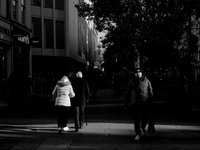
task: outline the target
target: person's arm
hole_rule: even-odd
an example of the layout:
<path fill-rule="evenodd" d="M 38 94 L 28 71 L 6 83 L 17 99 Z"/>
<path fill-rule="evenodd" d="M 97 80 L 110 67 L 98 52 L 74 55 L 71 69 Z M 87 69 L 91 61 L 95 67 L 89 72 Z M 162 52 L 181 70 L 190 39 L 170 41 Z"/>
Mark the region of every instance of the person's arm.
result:
<path fill-rule="evenodd" d="M 152 100 L 153 94 L 153 89 L 150 81 L 148 81 L 148 96 L 150 100 Z"/>
<path fill-rule="evenodd" d="M 53 90 L 52 93 L 52 95 L 56 94 L 57 90 L 57 85 L 56 85 Z"/>
<path fill-rule="evenodd" d="M 57 96 L 57 85 L 56 85 L 53 90 L 52 95 L 50 99 L 50 101 L 54 102 Z"/>
<path fill-rule="evenodd" d="M 69 97 L 71 98 L 75 97 L 75 94 L 72 86 L 71 85 L 70 90 Z"/>

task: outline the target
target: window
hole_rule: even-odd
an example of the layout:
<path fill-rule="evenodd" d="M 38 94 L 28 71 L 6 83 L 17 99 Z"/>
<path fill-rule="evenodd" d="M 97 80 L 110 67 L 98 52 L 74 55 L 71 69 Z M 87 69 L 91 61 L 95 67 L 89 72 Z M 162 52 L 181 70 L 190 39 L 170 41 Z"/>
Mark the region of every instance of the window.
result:
<path fill-rule="evenodd" d="M 25 5 L 25 1 L 23 0 L 21 0 L 21 21 L 24 25 L 25 23 L 25 7 L 26 9 Z"/>
<path fill-rule="evenodd" d="M 47 8 L 53 8 L 53 0 L 43 0 L 44 2 L 44 7 Z"/>
<path fill-rule="evenodd" d="M 32 5 L 35 6 L 41 6 L 41 0 L 32 0 Z"/>
<path fill-rule="evenodd" d="M 18 1 L 17 0 L 13 0 L 13 19 L 16 20 L 17 18 L 17 13 L 16 15 L 17 11 L 17 5 Z"/>
<path fill-rule="evenodd" d="M 59 49 L 64 49 L 65 47 L 65 43 L 64 32 L 65 34 L 64 29 L 64 21 L 56 21 L 56 48 Z"/>
<path fill-rule="evenodd" d="M 55 8 L 57 9 L 64 10 L 64 0 L 56 0 L 55 3 Z"/>
<path fill-rule="evenodd" d="M 53 38 L 54 40 L 53 29 L 53 20 L 48 19 L 44 19 L 44 47 L 47 48 L 53 48 L 54 46 L 54 41 Z"/>
<path fill-rule="evenodd" d="M 41 41 L 42 41 L 42 37 L 41 39 L 42 35 L 41 20 L 40 18 L 34 18 L 33 16 L 32 21 L 32 29 L 33 37 L 39 39 Z M 33 47 L 41 47 L 41 45 L 36 45 L 34 46 L 33 44 Z"/>
<path fill-rule="evenodd" d="M 10 10 L 9 12 L 10 8 L 10 2 L 8 1 L 6 1 L 6 17 L 8 18 L 12 17 L 10 15 Z M 1 3 L 1 2 L 0 1 L 0 3 Z"/>

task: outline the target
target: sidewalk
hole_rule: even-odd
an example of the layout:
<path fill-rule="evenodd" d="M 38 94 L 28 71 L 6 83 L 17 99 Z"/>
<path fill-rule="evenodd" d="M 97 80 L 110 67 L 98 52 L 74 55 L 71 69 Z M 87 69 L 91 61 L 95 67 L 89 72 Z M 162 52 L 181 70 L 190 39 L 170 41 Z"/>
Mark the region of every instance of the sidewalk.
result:
<path fill-rule="evenodd" d="M 53 110 L 50 105 L 26 105 L 26 109 L 24 106 L 18 106 L 18 108 L 14 106 L 6 106 L 2 113 L 1 110 L 0 119 L 0 150 L 46 150 L 50 149 L 55 150 L 131 150 L 200 150 L 200 113 L 198 110 L 193 112 L 182 112 L 185 110 L 180 106 L 174 105 L 158 94 L 155 103 L 156 125 L 156 133 L 143 136 L 140 141 L 134 141 L 135 134 L 131 116 L 123 110 L 123 96 L 112 96 L 112 89 L 102 89 L 98 91 L 97 99 L 91 99 L 87 107 L 87 126 L 78 133 L 73 132 L 74 128 L 73 117 L 69 116 L 69 124 L 70 129 L 60 134 L 57 133 L 56 122 L 56 118 Z"/>

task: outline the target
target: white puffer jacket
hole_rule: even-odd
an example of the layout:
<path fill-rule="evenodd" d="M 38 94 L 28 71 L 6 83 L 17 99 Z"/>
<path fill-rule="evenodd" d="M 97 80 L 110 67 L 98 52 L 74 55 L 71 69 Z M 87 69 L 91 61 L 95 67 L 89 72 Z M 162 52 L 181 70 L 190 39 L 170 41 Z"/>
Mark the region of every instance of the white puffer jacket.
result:
<path fill-rule="evenodd" d="M 54 89 L 52 94 L 55 94 L 53 93 L 57 92 L 57 96 L 55 102 L 55 106 L 66 106 L 70 107 L 71 106 L 71 102 L 70 98 L 74 97 L 75 95 L 75 94 L 72 87 L 71 83 L 69 81 L 65 82 L 61 81 L 58 81 L 57 84 Z"/>

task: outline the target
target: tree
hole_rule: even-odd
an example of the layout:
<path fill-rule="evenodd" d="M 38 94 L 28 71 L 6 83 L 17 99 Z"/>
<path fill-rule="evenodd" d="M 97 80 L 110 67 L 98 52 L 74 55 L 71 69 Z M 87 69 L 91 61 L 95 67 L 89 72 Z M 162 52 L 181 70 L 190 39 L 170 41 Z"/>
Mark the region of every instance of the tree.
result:
<path fill-rule="evenodd" d="M 182 36 L 188 29 L 188 22 L 189 14 L 188 12 L 191 8 L 190 1 L 188 0 L 142 0 L 111 0 L 107 1 L 103 0 L 91 0 L 91 5 L 82 2 L 76 5 L 79 15 L 80 16 L 94 21 L 97 30 L 100 31 L 106 30 L 108 34 L 102 42 L 106 50 L 104 57 L 106 62 L 111 62 L 114 56 L 118 56 L 118 62 L 121 62 L 121 68 L 126 67 L 130 67 L 130 70 L 133 62 L 137 61 L 137 57 L 140 56 L 141 67 L 145 66 L 149 68 L 152 72 L 156 69 L 167 67 L 175 63 L 177 56 L 177 49 L 174 48 L 174 44 L 179 42 L 184 37 Z M 193 6 L 198 6 L 200 2 L 197 0 L 193 0 Z"/>

